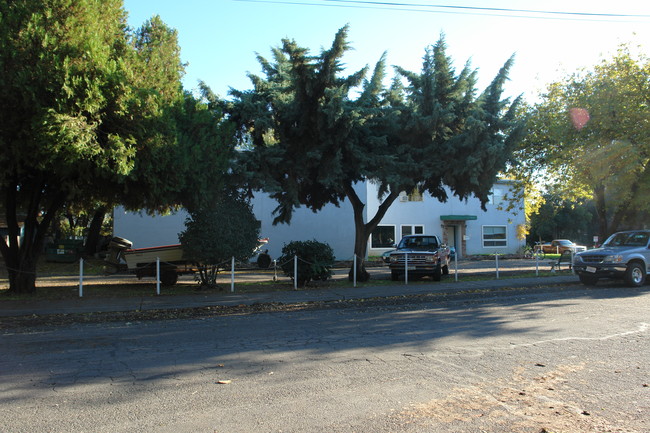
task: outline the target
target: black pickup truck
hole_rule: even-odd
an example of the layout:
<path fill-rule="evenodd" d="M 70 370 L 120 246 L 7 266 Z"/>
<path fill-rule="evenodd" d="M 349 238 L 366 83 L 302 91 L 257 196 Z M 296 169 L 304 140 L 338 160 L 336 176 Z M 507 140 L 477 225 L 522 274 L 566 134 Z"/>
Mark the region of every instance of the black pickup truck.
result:
<path fill-rule="evenodd" d="M 442 274 L 446 275 L 449 273 L 450 253 L 450 249 L 441 243 L 438 237 L 433 235 L 410 235 L 402 238 L 395 251 L 390 254 L 389 266 L 391 271 L 391 280 L 396 281 L 404 275 L 422 276 L 427 275 L 431 276 L 435 281 L 440 281 Z"/>

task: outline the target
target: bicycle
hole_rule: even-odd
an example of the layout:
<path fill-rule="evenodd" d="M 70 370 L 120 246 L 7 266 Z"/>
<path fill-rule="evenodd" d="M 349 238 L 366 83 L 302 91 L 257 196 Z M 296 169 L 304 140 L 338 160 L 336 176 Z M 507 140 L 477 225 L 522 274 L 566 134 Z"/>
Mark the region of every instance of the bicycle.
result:
<path fill-rule="evenodd" d="M 529 245 L 525 245 L 523 248 L 522 253 L 524 259 L 532 259 L 533 257 L 533 250 Z"/>

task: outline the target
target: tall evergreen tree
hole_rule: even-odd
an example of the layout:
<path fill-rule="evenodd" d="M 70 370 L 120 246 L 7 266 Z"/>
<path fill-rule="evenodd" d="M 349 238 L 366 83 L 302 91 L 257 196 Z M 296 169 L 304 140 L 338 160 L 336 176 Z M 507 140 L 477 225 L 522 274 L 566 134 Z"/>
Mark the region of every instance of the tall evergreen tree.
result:
<path fill-rule="evenodd" d="M 508 61 L 489 87 L 476 97 L 475 83 L 476 73 L 467 66 L 457 76 L 446 52 L 444 39 L 426 50 L 421 73 L 412 73 L 400 68 L 391 88 L 384 88 L 385 58 L 379 59 L 369 79 L 365 79 L 368 67 L 347 76 L 341 76 L 343 55 L 350 48 L 347 42 L 348 27 L 344 27 L 336 34 L 332 47 L 314 56 L 291 40 L 283 39 L 281 47 L 273 49 L 273 61 L 257 56 L 266 77 L 250 76 L 254 89 L 246 92 L 232 90 L 234 100 L 230 108 L 232 118 L 240 127 L 241 137 L 249 142 L 253 150 L 244 154 L 246 171 L 255 174 L 249 179 L 253 185 L 262 188 L 278 201 L 275 222 L 290 222 L 293 209 L 302 205 L 317 211 L 327 204 L 339 205 L 344 198 L 352 203 L 356 233 L 354 251 L 360 259 L 366 256 L 368 239 L 400 192 L 417 188 L 443 201 L 448 198 L 445 186 L 462 199 L 475 195 L 485 204 L 498 172 L 504 168 L 514 143 L 520 138 L 521 127 L 515 120 L 514 111 L 517 104 L 500 98 L 512 59 Z M 355 184 L 368 179 L 378 184 L 381 202 L 376 214 L 364 219 L 365 204 L 355 190 Z M 369 278 L 361 260 L 358 274 L 363 279 Z M 354 92 L 358 87 L 361 91 L 355 99 Z"/>
<path fill-rule="evenodd" d="M 121 0 L 58 0 L 46 1 L 17 0 L 0 3 L 0 69 L 3 73 L 0 91 L 0 209 L 6 216 L 9 237 L 0 241 L 0 250 L 8 270 L 11 292 L 31 292 L 35 290 L 36 264 L 48 229 L 64 205 L 91 208 L 121 203 L 132 209 L 162 210 L 189 201 L 187 191 L 208 182 L 196 180 L 197 169 L 204 163 L 206 178 L 225 173 L 224 164 L 230 160 L 232 151 L 225 143 L 227 123 L 217 112 L 208 112 L 203 104 L 183 92 L 180 81 L 183 71 L 176 33 L 155 16 L 136 31 L 128 28 Z"/>

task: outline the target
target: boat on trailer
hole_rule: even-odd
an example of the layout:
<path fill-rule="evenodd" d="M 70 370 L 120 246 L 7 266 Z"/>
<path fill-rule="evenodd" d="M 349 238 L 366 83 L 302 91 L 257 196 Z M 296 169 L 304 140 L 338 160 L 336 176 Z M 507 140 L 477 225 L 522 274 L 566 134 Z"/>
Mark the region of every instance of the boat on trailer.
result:
<path fill-rule="evenodd" d="M 126 239 L 114 237 L 109 244 L 109 253 L 106 258 L 106 261 L 114 265 L 116 269 L 125 266 L 129 272 L 133 272 L 140 279 L 144 277 L 156 277 L 158 272 L 157 266 L 160 265 L 160 281 L 165 285 L 172 285 L 176 283 L 179 275 L 193 273 L 197 270 L 190 262 L 184 259 L 182 245 L 178 244 L 143 248 L 131 249 L 132 243 Z"/>

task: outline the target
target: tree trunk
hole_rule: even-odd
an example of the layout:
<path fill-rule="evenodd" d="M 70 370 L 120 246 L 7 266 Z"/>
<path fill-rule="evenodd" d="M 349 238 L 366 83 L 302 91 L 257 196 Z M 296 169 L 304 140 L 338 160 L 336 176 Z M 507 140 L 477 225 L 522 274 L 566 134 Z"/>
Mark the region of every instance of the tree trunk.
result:
<path fill-rule="evenodd" d="M 608 224 L 607 220 L 607 216 L 605 194 L 605 187 L 601 184 L 595 187 L 594 190 L 595 207 L 598 221 L 598 227 L 599 243 L 604 242 L 607 238 L 609 234 Z"/>
<path fill-rule="evenodd" d="M 36 293 L 36 265 L 37 261 L 33 258 L 28 260 L 22 260 L 17 268 L 8 269 L 8 274 L 10 287 L 8 291 L 15 293 Z"/>
<path fill-rule="evenodd" d="M 98 246 L 100 237 L 101 230 L 105 217 L 107 210 L 105 206 L 99 206 L 95 211 L 92 218 L 89 226 L 84 250 L 86 256 L 93 256 L 97 251 Z"/>
<path fill-rule="evenodd" d="M 629 185 L 629 191 L 626 197 L 621 201 L 619 203 L 613 214 L 612 220 L 609 228 L 612 233 L 619 231 L 619 227 L 627 218 L 628 222 L 637 213 L 637 209 L 633 204 L 637 196 L 639 188 L 639 180 L 637 179 Z"/>
<path fill-rule="evenodd" d="M 43 242 L 36 242 L 28 240 L 28 236 L 32 236 L 33 239 L 34 232 L 25 230 L 25 236 L 21 238 L 17 235 L 10 234 L 6 244 L 4 240 L 0 242 L 0 246 L 7 270 L 9 279 L 9 292 L 16 293 L 33 293 L 37 290 L 35 285 L 36 277 L 36 267 L 42 248 Z"/>
<path fill-rule="evenodd" d="M 399 193 L 391 192 L 380 205 L 376 213 L 368 223 L 364 223 L 363 212 L 365 205 L 359 198 L 352 185 L 346 185 L 346 196 L 350 201 L 352 205 L 354 213 L 355 231 L 355 240 L 354 253 L 357 258 L 356 263 L 357 267 L 356 272 L 356 277 L 357 281 L 364 282 L 369 280 L 370 276 L 365 267 L 365 262 L 368 244 L 368 240 L 372 232 L 381 221 L 390 206 L 398 197 Z M 354 264 L 349 271 L 349 280 L 351 281 L 354 276 Z"/>
<path fill-rule="evenodd" d="M 36 289 L 36 268 L 38 260 L 42 252 L 46 233 L 56 214 L 63 205 L 65 196 L 61 193 L 53 195 L 52 200 L 46 205 L 42 202 L 44 197 L 45 185 L 35 188 L 26 200 L 28 204 L 24 210 L 25 217 L 23 221 L 19 221 L 18 194 L 19 188 L 18 183 L 10 184 L 4 188 L 4 208 L 6 215 L 8 230 L 8 240 L 0 240 L 0 249 L 6 265 L 10 284 L 9 291 L 15 293 L 34 293 Z M 20 222 L 23 222 L 23 236 L 21 237 Z M 46 210 L 41 213 L 42 208 Z"/>
<path fill-rule="evenodd" d="M 356 281 L 363 282 L 370 280 L 370 276 L 365 267 L 365 260 L 367 253 L 367 243 L 370 233 L 367 233 L 366 226 L 363 222 L 363 205 L 359 212 L 355 207 L 355 238 L 354 253 L 356 257 Z M 355 278 L 354 261 L 349 273 L 349 280 L 351 281 Z M 361 224 L 359 224 L 357 214 L 361 213 Z"/>

